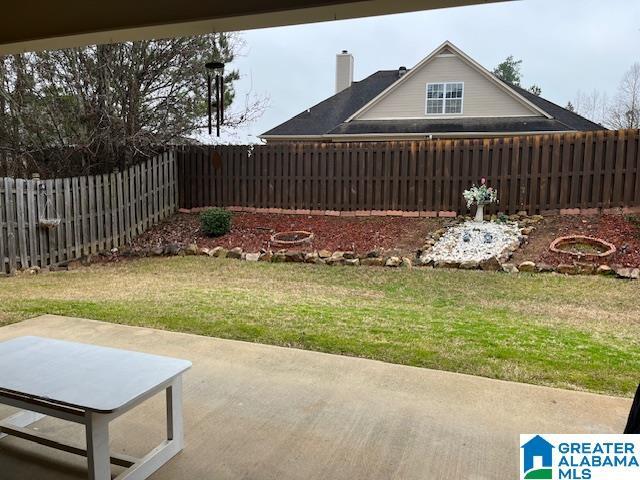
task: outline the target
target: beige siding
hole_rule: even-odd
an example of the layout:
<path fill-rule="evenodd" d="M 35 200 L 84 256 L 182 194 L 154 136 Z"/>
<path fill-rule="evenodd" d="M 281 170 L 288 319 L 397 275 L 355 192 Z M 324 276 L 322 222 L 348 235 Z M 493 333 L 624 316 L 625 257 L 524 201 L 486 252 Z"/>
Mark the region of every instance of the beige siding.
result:
<path fill-rule="evenodd" d="M 438 118 L 433 115 L 427 116 L 425 112 L 426 92 L 426 83 L 443 82 L 464 82 L 464 90 L 463 113 L 455 116 L 473 117 L 482 116 L 539 116 L 539 113 L 511 96 L 457 56 L 447 56 L 434 58 L 397 88 L 356 118 L 361 119 L 402 118 Z"/>

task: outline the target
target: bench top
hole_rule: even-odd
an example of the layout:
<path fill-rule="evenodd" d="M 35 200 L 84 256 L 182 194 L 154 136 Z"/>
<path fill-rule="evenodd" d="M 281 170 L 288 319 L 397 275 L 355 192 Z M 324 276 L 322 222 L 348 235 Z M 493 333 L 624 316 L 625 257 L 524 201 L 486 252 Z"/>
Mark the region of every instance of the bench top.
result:
<path fill-rule="evenodd" d="M 51 403 L 101 413 L 113 413 L 132 403 L 191 368 L 191 362 L 173 358 L 85 344 L 31 336 L 24 336 L 0 343 L 0 392 L 17 394 L 28 399 L 44 400 Z"/>

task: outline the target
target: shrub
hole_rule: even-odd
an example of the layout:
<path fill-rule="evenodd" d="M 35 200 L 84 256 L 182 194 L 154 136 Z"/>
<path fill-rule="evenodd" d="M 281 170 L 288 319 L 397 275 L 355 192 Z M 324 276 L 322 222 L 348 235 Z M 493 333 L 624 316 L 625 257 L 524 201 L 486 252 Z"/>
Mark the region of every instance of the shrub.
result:
<path fill-rule="evenodd" d="M 232 215 L 231 212 L 221 208 L 210 208 L 200 214 L 202 232 L 209 236 L 220 236 L 229 232 L 231 228 Z"/>

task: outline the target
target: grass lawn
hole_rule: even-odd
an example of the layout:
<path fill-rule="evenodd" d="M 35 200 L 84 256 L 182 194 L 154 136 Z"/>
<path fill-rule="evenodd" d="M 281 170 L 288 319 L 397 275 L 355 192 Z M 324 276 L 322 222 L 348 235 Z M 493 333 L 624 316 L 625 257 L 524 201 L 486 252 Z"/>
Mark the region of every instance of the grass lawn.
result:
<path fill-rule="evenodd" d="M 328 267 L 294 264 L 258 264 L 202 257 L 173 257 L 95 266 L 75 271 L 0 279 L 0 325 L 47 313 L 72 316 L 356 356 L 409 365 L 447 370 L 500 379 L 628 396 L 640 383 L 640 283 L 593 276 L 571 277 L 529 274 L 511 275 L 472 271 L 416 269 L 411 271 L 376 268 Z"/>

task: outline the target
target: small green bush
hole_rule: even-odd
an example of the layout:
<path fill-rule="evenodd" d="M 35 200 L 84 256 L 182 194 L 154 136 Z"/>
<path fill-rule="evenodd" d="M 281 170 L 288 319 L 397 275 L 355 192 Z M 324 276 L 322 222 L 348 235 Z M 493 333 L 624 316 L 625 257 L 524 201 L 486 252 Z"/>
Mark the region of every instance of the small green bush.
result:
<path fill-rule="evenodd" d="M 200 214 L 202 232 L 209 236 L 220 236 L 229 232 L 231 228 L 232 217 L 232 213 L 222 208 L 210 208 Z"/>

